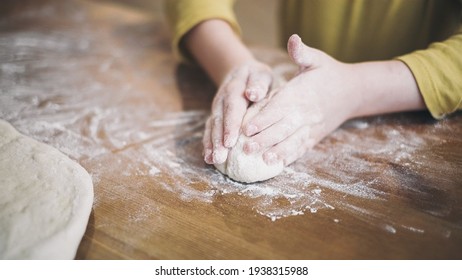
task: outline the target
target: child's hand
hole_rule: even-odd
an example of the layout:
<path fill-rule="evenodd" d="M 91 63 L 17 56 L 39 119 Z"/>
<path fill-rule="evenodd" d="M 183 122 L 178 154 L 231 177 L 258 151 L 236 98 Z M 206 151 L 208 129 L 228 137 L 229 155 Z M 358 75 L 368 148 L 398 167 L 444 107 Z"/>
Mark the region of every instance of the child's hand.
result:
<path fill-rule="evenodd" d="M 268 165 L 282 160 L 284 165 L 288 165 L 300 157 L 328 134 L 334 130 L 346 120 L 355 114 L 359 103 L 355 89 L 355 83 L 357 79 L 352 65 L 339 62 L 319 50 L 308 47 L 302 43 L 300 37 L 293 35 L 288 41 L 288 51 L 290 56 L 300 67 L 300 73 L 272 94 L 273 96 L 262 102 L 267 102 L 261 111 L 242 128 L 246 136 L 253 136 L 244 146 L 244 152 L 249 153 L 267 150 L 262 156 Z"/>
<path fill-rule="evenodd" d="M 253 60 L 234 69 L 229 73 L 221 84 L 215 97 L 212 104 L 211 115 L 207 121 L 203 138 L 204 154 L 204 160 L 209 164 L 222 163 L 226 160 L 228 153 L 228 148 L 235 146 L 239 133 L 243 118 L 250 102 L 257 102 L 265 98 L 270 88 L 272 81 L 272 75 L 270 67 L 255 60 Z"/>

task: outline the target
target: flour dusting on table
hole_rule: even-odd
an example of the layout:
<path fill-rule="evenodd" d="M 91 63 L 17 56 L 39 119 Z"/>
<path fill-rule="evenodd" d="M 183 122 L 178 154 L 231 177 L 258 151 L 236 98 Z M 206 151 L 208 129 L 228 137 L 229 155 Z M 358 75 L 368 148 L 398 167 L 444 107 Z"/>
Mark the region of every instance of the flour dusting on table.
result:
<path fill-rule="evenodd" d="M 451 231 L 461 226 L 448 222 L 445 229 L 433 229 L 430 224 L 421 224 L 409 219 L 405 224 L 397 223 L 404 216 L 399 209 L 387 209 L 386 204 L 390 197 L 399 196 L 405 204 L 414 204 L 416 211 L 423 211 L 435 217 L 450 217 L 455 203 L 448 194 L 453 190 L 441 191 L 434 187 L 437 182 L 420 182 L 418 174 L 428 168 L 438 169 L 442 174 L 459 174 L 461 168 L 448 164 L 443 158 L 438 166 L 429 166 L 429 160 L 423 152 L 434 148 L 436 159 L 439 145 L 447 145 L 447 140 L 439 140 L 438 134 L 450 135 L 450 128 L 447 123 L 460 122 L 460 116 L 434 124 L 430 118 L 417 114 L 399 115 L 360 119 L 349 121 L 284 171 L 281 175 L 267 181 L 253 184 L 243 184 L 234 182 L 203 162 L 201 140 L 209 105 L 186 109 L 181 102 L 182 98 L 200 98 L 184 95 L 214 90 L 209 84 L 177 84 L 173 77 L 184 75 L 184 71 L 170 67 L 159 69 L 143 68 L 143 60 L 152 58 L 141 51 L 141 46 L 165 45 L 165 52 L 170 53 L 168 42 L 157 42 L 128 40 L 117 45 L 105 46 L 110 52 L 101 52 L 94 32 L 88 32 L 92 27 L 85 24 L 85 14 L 80 14 L 73 19 L 81 24 L 72 32 L 48 32 L 42 29 L 0 36 L 0 117 L 10 122 L 21 132 L 53 146 L 80 162 L 92 173 L 97 195 L 99 179 L 104 177 L 120 179 L 119 188 L 151 188 L 172 193 L 178 200 L 211 203 L 219 196 L 236 195 L 246 197 L 255 213 L 262 215 L 273 221 L 296 215 L 314 215 L 322 211 L 330 213 L 332 223 L 339 224 L 345 222 L 336 216 L 337 211 L 345 212 L 390 234 L 398 234 L 403 231 L 419 234 L 436 234 L 450 239 Z M 138 210 L 130 214 L 130 221 L 139 223 L 151 216 L 157 207 L 140 205 Z M 135 26 L 125 34 L 137 34 L 137 38 L 150 38 L 149 34 L 160 31 L 140 26 Z M 129 199 L 120 195 L 115 186 L 111 192 L 95 199 L 95 205 L 104 201 Z M 285 61 L 275 65 L 276 74 L 283 77 L 294 69 Z M 123 51 L 126 46 L 140 49 L 136 57 L 125 59 L 129 54 Z M 151 77 L 148 91 L 139 89 L 138 83 L 146 83 L 145 77 Z M 445 203 L 437 205 L 431 201 L 433 195 L 439 195 Z M 52 19 L 55 12 L 52 6 L 42 10 Z M 421 200 L 416 203 L 408 198 L 417 193 Z M 171 57 L 168 63 L 159 60 L 157 64 L 174 65 Z M 27 22 L 27 16 L 15 20 Z M 110 36 L 101 31 L 98 36 Z M 185 72 L 193 76 L 194 71 Z"/>

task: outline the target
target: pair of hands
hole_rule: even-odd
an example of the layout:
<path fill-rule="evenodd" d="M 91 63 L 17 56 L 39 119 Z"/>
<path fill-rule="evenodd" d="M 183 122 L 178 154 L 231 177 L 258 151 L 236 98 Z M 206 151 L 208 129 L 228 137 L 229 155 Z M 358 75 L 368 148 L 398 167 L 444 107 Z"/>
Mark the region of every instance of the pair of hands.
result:
<path fill-rule="evenodd" d="M 346 120 L 354 115 L 357 105 L 356 99 L 351 97 L 354 93 L 350 65 L 339 62 L 322 52 L 304 45 L 298 35 L 292 35 L 288 42 L 288 52 L 293 61 L 300 67 L 299 73 L 284 85 L 271 91 L 273 81 L 271 68 L 260 62 L 254 60 L 238 67 L 229 73 L 219 88 L 213 102 L 211 115 L 207 122 L 203 139 L 204 153 L 204 160 L 209 164 L 222 163 L 227 159 L 228 149 L 235 145 L 240 132 L 251 138 L 244 145 L 244 152 L 248 154 L 262 152 L 264 161 L 269 165 L 282 161 L 284 165 L 288 165 L 300 157 L 328 134 L 334 130 Z M 261 111 L 241 128 L 242 121 L 247 109 L 251 102 L 264 102 Z"/>

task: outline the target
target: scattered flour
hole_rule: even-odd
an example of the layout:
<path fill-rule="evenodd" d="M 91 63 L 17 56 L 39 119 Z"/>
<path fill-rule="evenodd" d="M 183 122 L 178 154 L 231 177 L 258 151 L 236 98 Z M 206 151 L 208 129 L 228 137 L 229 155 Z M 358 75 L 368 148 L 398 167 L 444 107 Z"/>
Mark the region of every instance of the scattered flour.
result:
<path fill-rule="evenodd" d="M 350 120 L 295 163 L 288 167 L 278 176 L 262 183 L 244 184 L 233 181 L 202 161 L 201 137 L 209 110 L 184 108 L 179 95 L 159 98 L 159 94 L 178 92 L 173 79 L 175 68 L 148 70 L 130 65 L 123 47 L 115 45 L 100 47 L 95 36 L 108 36 L 103 32 L 90 31 L 93 26 L 85 25 L 84 14 L 74 19 L 81 22 L 79 29 L 50 33 L 46 30 L 10 34 L 1 32 L 0 41 L 0 117 L 9 121 L 21 132 L 53 146 L 82 163 L 92 174 L 96 191 L 102 177 L 120 176 L 127 179 L 144 178 L 143 182 L 129 187 L 148 187 L 170 192 L 181 200 L 213 203 L 218 196 L 236 195 L 245 197 L 255 212 L 274 221 L 291 216 L 317 213 L 321 211 L 346 212 L 367 223 L 394 234 L 402 230 L 419 234 L 436 233 L 430 224 L 415 224 L 411 222 L 401 225 L 396 223 L 402 213 L 394 209 L 384 209 L 387 200 L 397 195 L 405 199 L 407 194 L 419 191 L 429 196 L 433 190 L 416 190 L 408 174 L 424 170 L 430 161 L 421 152 L 440 140 L 434 137 L 451 129 L 446 122 L 459 122 L 461 117 L 434 124 L 424 123 L 411 130 L 408 124 L 414 121 L 409 115 Z M 133 222 L 143 222 L 155 208 L 141 208 L 130 215 Z M 438 205 L 430 209 L 423 209 L 436 217 L 447 215 L 449 205 Z M 276 75 L 283 76 L 295 69 L 284 61 L 275 66 Z M 158 77 L 171 73 L 161 82 L 155 80 L 149 86 L 137 87 L 137 83 L 144 84 L 144 77 Z M 446 229 L 437 233 L 449 239 L 453 230 L 461 227 L 448 223 Z M 441 165 L 432 167 L 440 169 L 442 174 L 457 171 L 442 160 Z M 95 204 L 112 199 L 108 193 L 105 197 L 95 197 Z M 186 84 L 181 86 L 200 93 L 204 88 L 194 89 L 197 85 Z M 41 12 L 49 14 L 56 12 L 50 7 Z M 139 56 L 140 66 L 143 58 L 141 50 Z M 335 217 L 333 223 L 344 222 Z M 62 73 L 72 73 L 71 79 Z M 148 34 L 152 30 L 140 30 Z M 165 65 L 174 65 L 172 60 Z M 100 77 L 93 76 L 100 72 Z M 112 190 L 117 194 L 117 187 Z"/>

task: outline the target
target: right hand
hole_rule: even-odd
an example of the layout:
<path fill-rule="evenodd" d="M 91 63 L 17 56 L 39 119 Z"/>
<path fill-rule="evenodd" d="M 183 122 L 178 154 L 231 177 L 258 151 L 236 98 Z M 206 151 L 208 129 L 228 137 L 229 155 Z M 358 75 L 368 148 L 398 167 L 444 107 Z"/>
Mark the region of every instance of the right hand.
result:
<path fill-rule="evenodd" d="M 242 121 L 250 102 L 257 102 L 265 98 L 270 89 L 273 80 L 271 68 L 267 65 L 253 59 L 231 70 L 225 77 L 220 85 L 212 104 L 211 115 L 207 121 L 203 138 L 204 156 L 205 162 L 209 164 L 219 164 L 226 161 L 228 153 L 228 149 L 235 145 L 240 132 Z"/>

